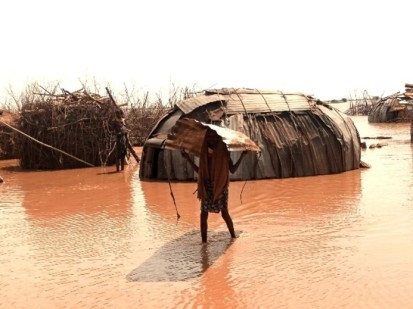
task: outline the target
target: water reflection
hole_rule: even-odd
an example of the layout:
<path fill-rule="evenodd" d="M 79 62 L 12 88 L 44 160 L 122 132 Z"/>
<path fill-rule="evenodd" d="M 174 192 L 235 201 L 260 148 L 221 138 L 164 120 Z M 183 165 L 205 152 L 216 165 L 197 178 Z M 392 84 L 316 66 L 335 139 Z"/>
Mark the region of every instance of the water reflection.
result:
<path fill-rule="evenodd" d="M 199 203 L 194 192 L 196 188 L 196 184 L 191 182 L 185 183 L 181 183 L 177 182 L 173 183 L 163 182 L 153 182 L 141 181 L 141 186 L 146 202 L 147 209 L 155 216 L 161 220 L 167 221 L 168 223 L 181 224 L 190 224 L 194 222 L 198 223 L 199 217 Z M 177 219 L 177 211 L 180 216 L 179 222 Z"/>
<path fill-rule="evenodd" d="M 239 292 L 237 288 L 234 284 L 232 273 L 233 263 L 234 247 L 228 248 L 227 253 L 218 260 L 204 275 L 201 279 L 195 298 L 193 298 L 192 303 L 195 308 L 202 308 L 206 307 L 213 308 L 233 308 L 238 302 L 237 292 Z M 211 249 L 209 245 L 207 246 L 203 246 L 204 255 L 206 258 L 205 265 L 210 265 L 208 258 L 210 254 L 209 250 Z M 230 244 L 234 241 L 229 240 Z M 220 294 L 220 298 L 216 296 Z M 184 304 L 184 301 L 180 302 Z"/>
<path fill-rule="evenodd" d="M 230 211 L 238 222 L 254 218 L 254 220 L 266 220 L 273 215 L 277 216 L 278 223 L 281 215 L 291 219 L 295 217 L 302 221 L 317 216 L 347 213 L 357 211 L 356 207 L 361 193 L 361 174 L 364 170 L 355 170 L 341 174 L 299 178 L 261 180 L 244 182 L 236 181 L 230 183 L 229 194 L 229 203 Z M 175 199 L 176 205 L 181 216 L 180 222 L 190 223 L 199 221 L 199 202 L 193 193 L 196 188 L 196 183 L 172 183 L 170 188 L 167 182 L 141 182 L 142 188 L 148 209 L 159 217 L 171 223 L 176 223 L 174 200 L 171 196 L 171 190 Z"/>
<path fill-rule="evenodd" d="M 104 278 L 102 267 L 107 269 L 107 276 L 111 273 L 111 267 L 118 264 L 119 258 L 129 251 L 129 241 L 133 233 L 132 224 L 131 178 L 137 176 L 138 166 L 131 166 L 123 173 L 110 174 L 110 168 L 92 168 L 56 171 L 24 171 L 15 167 L 12 176 L 7 178 L 7 185 L 13 187 L 12 199 L 21 215 L 12 217 L 11 212 L 7 211 L 7 225 L 2 224 L 2 231 L 8 236 L 3 238 L 2 247 L 6 254 L 1 255 L 3 264 L 19 260 L 19 267 L 30 272 L 22 272 L 20 276 L 35 276 L 44 278 L 38 281 L 39 288 L 46 288 L 56 284 L 68 287 L 66 293 L 80 288 L 75 285 L 70 286 L 70 282 L 76 282 L 80 277 L 86 283 L 94 283 L 97 277 Z M 0 271 L 0 277 L 9 278 L 10 274 Z M 5 211 L 3 194 L 0 209 Z"/>
<path fill-rule="evenodd" d="M 132 171 L 116 174 L 105 173 L 105 170 L 100 168 L 83 169 L 60 171 L 51 171 L 27 172 L 21 173 L 21 177 L 16 177 L 16 183 L 21 187 L 25 194 L 23 204 L 29 217 L 34 222 L 38 224 L 47 224 L 58 218 L 65 218 L 77 216 L 91 217 L 104 215 L 110 217 L 127 216 L 131 206 L 131 195 L 130 180 L 133 174 Z"/>
<path fill-rule="evenodd" d="M 373 167 L 334 175 L 230 183 L 229 206 L 238 238 L 232 242 L 221 215 L 210 215 L 209 220 L 209 243 L 203 247 L 199 231 L 199 203 L 195 195 L 196 183 L 170 183 L 181 219 L 177 220 L 169 183 L 139 182 L 137 166 L 128 166 L 124 173 L 115 173 L 110 169 L 91 168 L 57 172 L 23 172 L 16 167 L 18 162 L 0 161 L 0 173 L 5 180 L 0 189 L 0 307 L 77 308 L 153 308 L 209 307 L 224 308 L 410 308 L 413 289 L 413 206 L 413 148 L 410 142 L 410 127 L 405 124 L 388 124 L 368 125 L 366 117 L 354 117 L 361 136 L 391 136 L 386 147 L 378 149 L 367 149 L 362 152 L 362 159 Z"/>

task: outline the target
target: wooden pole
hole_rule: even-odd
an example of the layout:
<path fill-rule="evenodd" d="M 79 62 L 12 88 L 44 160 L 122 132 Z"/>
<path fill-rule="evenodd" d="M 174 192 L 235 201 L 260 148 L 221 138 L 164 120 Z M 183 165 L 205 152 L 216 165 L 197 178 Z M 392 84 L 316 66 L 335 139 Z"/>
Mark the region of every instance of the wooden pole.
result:
<path fill-rule="evenodd" d="M 140 162 L 140 158 L 139 157 L 133 148 L 129 140 L 129 137 L 127 140 L 127 147 L 131 153 L 133 157 L 134 157 L 138 164 Z"/>

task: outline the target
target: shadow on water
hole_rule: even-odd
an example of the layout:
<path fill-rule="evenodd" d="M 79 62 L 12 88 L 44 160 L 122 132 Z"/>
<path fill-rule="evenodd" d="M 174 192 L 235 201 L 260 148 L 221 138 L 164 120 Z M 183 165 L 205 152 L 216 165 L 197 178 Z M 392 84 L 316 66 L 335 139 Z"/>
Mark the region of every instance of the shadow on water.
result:
<path fill-rule="evenodd" d="M 199 231 L 192 231 L 170 241 L 159 249 L 147 260 L 127 275 L 127 280 L 131 281 L 152 282 L 169 282 L 186 281 L 201 277 L 208 268 L 213 265 L 216 260 L 225 254 L 225 253 L 234 242 L 229 236 L 227 231 L 213 232 L 208 233 L 209 239 L 207 244 L 201 244 L 200 241 Z M 238 235 L 243 232 L 237 231 Z"/>
<path fill-rule="evenodd" d="M 97 173 L 97 175 L 105 175 L 118 174 L 123 172 L 121 171 L 119 171 L 119 172 L 115 170 L 111 171 Z"/>

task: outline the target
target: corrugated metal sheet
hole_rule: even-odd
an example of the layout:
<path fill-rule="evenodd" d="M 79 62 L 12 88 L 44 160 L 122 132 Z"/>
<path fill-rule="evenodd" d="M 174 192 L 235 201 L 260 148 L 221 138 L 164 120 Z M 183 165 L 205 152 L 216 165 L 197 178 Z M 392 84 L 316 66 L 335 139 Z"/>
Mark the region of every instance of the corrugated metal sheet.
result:
<path fill-rule="evenodd" d="M 319 106 L 313 111 L 307 111 L 300 113 L 278 113 L 263 115 L 248 115 L 236 114 L 228 117 L 226 127 L 242 132 L 257 144 L 261 150 L 260 156 L 250 153 L 245 157 L 236 173 L 231 174 L 231 179 L 235 180 L 296 177 L 329 174 L 342 172 L 358 168 L 360 164 L 360 157 L 361 151 L 359 134 L 351 118 L 330 107 Z M 177 151 L 162 149 L 155 150 L 159 145 L 148 145 L 144 147 L 141 163 L 144 167 L 140 173 L 141 179 L 166 179 L 185 180 L 196 179 L 197 175 Z M 231 152 L 232 159 L 237 160 L 239 153 Z M 152 155 L 152 150 L 159 154 Z"/>
<path fill-rule="evenodd" d="M 189 99 L 179 103 L 175 111 L 159 123 L 159 127 L 154 129 L 142 153 L 140 175 L 141 179 L 157 179 L 186 180 L 196 179 L 197 175 L 178 151 L 163 148 L 164 133 L 169 132 L 172 124 L 182 117 L 192 118 L 205 123 L 212 123 L 244 133 L 248 137 L 261 149 L 260 156 L 250 152 L 243 160 L 239 169 L 230 178 L 234 180 L 297 177 L 338 173 L 358 168 L 360 164 L 360 138 L 351 118 L 328 105 L 324 105 L 312 97 L 297 93 L 283 93 L 279 91 L 265 91 L 253 89 L 219 89 L 206 91 L 204 95 Z M 211 119 L 210 114 L 220 108 L 217 101 L 222 103 L 223 111 Z M 239 152 L 231 152 L 232 159 L 237 160 Z"/>
<path fill-rule="evenodd" d="M 411 102 L 408 97 L 401 95 L 395 95 L 384 98 L 373 106 L 368 115 L 368 121 L 373 123 L 388 122 L 409 122 L 411 117 L 410 114 L 410 110 Z"/>
<path fill-rule="evenodd" d="M 218 94 L 214 94 L 210 95 L 205 95 L 193 97 L 187 99 L 179 102 L 176 106 L 186 114 L 190 113 L 192 111 L 197 108 L 213 102 L 220 101 L 224 101 L 227 99 L 223 96 Z"/>
<path fill-rule="evenodd" d="M 175 124 L 182 116 L 183 115 L 182 111 L 178 110 L 175 110 L 170 113 L 163 116 L 154 127 L 152 131 L 150 132 L 149 137 L 153 137 L 152 136 L 161 134 L 168 133 Z"/>
<path fill-rule="evenodd" d="M 226 110 L 227 114 L 246 113 L 264 113 L 290 111 L 311 110 L 315 105 L 315 100 L 310 96 L 299 93 L 284 93 L 280 91 L 275 91 L 248 89 L 221 89 L 219 90 L 209 90 L 203 95 L 187 99 L 177 103 L 177 107 L 187 114 L 199 107 L 213 102 L 220 101 L 225 102 Z"/>
<path fill-rule="evenodd" d="M 193 119 L 185 118 L 179 120 L 168 135 L 164 145 L 164 149 L 180 150 L 184 150 L 199 157 L 200 156 L 206 133 L 208 128 L 215 131 L 222 139 L 222 140 L 227 147 L 228 151 L 244 151 L 244 150 L 260 152 L 260 148 L 247 136 L 242 132 L 210 124 L 203 123 Z"/>

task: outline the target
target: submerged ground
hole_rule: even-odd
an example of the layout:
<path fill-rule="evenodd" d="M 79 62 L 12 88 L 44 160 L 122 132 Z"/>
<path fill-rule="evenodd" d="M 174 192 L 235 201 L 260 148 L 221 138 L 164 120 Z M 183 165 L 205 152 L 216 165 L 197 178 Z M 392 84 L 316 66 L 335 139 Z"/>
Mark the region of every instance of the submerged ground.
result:
<path fill-rule="evenodd" d="M 239 238 L 232 242 L 219 215 L 211 215 L 209 220 L 210 242 L 206 245 L 201 244 L 199 232 L 199 206 L 194 193 L 195 183 L 175 183 L 171 186 L 181 218 L 177 219 L 168 183 L 141 182 L 138 177 L 139 167 L 132 163 L 121 173 L 115 173 L 113 168 L 92 168 L 45 172 L 23 172 L 17 166 L 17 160 L 0 161 L 0 174 L 5 180 L 0 188 L 0 307 L 5 308 L 154 308 L 205 307 L 266 308 L 410 308 L 413 289 L 413 166 L 409 124 L 369 124 L 366 116 L 353 118 L 361 136 L 391 136 L 387 147 L 363 150 L 361 159 L 371 165 L 371 169 L 360 169 L 340 174 L 313 177 L 236 182 L 230 184 L 230 209 Z M 376 141 L 366 140 L 368 144 Z"/>

